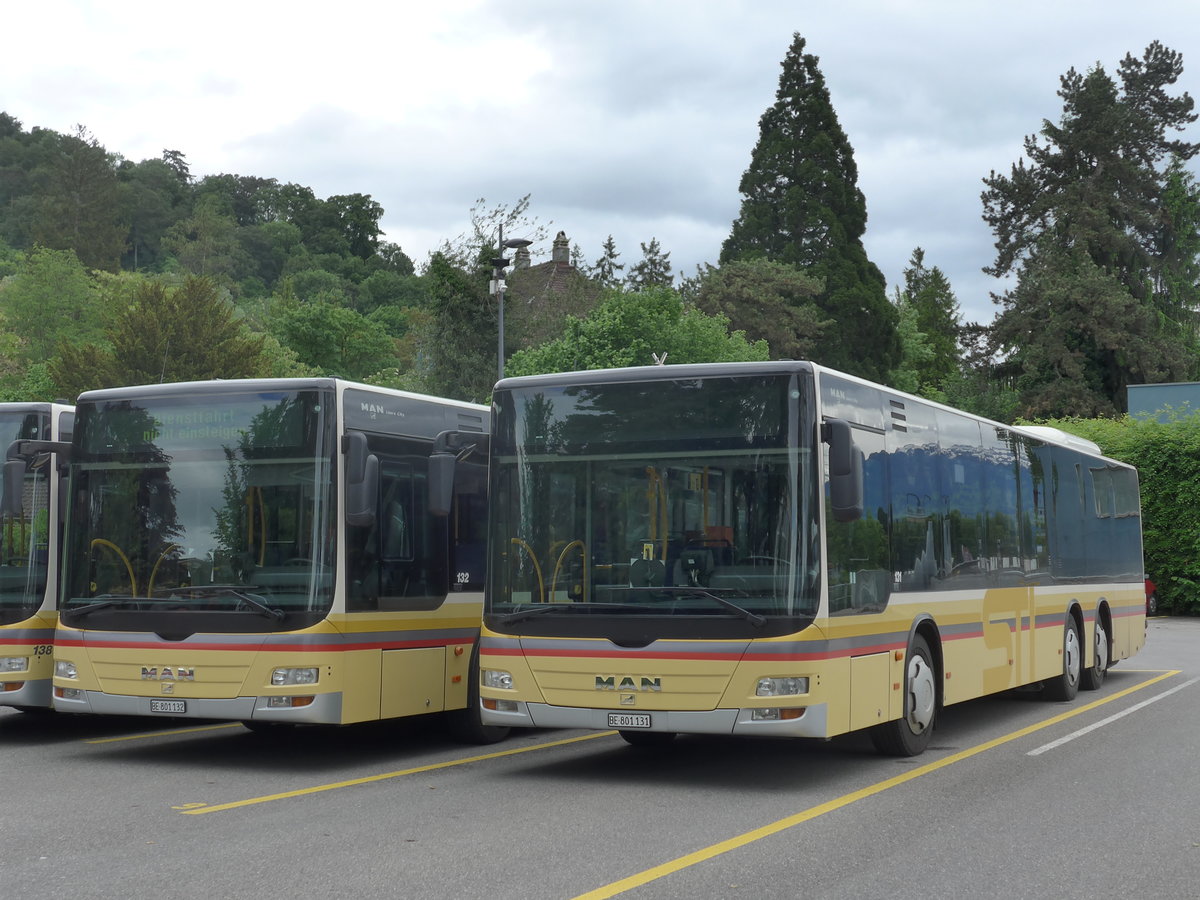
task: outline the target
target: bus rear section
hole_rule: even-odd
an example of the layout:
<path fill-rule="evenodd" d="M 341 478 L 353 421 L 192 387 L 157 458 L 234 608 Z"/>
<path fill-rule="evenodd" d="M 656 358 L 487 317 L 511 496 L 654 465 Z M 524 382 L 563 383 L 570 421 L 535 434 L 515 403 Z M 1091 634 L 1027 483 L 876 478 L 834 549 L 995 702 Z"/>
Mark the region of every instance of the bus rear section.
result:
<path fill-rule="evenodd" d="M 471 685 L 482 600 L 487 408 L 326 378 L 191 383 L 96 391 L 82 395 L 72 456 L 66 564 L 55 664 L 55 708 L 80 712 L 240 720 L 253 727 L 284 723 L 339 724 L 474 708 Z M 430 454 L 440 433 L 473 432 L 481 449 L 465 453 L 447 511 L 437 516 L 430 510 L 427 477 Z"/>
<path fill-rule="evenodd" d="M 533 726 L 616 728 L 632 743 L 663 742 L 678 732 L 825 738 L 866 728 L 884 752 L 911 754 L 923 750 L 942 706 L 1032 683 L 1061 700 L 1100 683 L 1109 665 L 1138 651 L 1144 636 L 1136 472 L 1070 439 L 1019 431 L 808 364 L 782 362 L 615 370 L 505 380 L 496 389 L 491 453 L 491 554 L 482 643 L 482 699 L 485 723 Z"/>
<path fill-rule="evenodd" d="M 31 711 L 51 708 L 52 649 L 57 616 L 55 600 L 61 532 L 59 511 L 61 442 L 70 438 L 73 414 L 71 407 L 52 403 L 0 403 L 0 442 L 7 450 L 3 519 L 0 523 L 0 705 Z"/>

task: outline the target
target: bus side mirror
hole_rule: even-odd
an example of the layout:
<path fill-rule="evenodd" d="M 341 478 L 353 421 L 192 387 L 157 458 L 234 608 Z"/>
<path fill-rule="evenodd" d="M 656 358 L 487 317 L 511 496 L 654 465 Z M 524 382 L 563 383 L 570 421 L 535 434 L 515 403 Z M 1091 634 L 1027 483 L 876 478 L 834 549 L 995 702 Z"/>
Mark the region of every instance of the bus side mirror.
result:
<path fill-rule="evenodd" d="M 379 461 L 377 456 L 370 454 L 365 433 L 359 432 L 350 432 L 343 437 L 343 445 L 346 461 L 345 496 L 345 520 L 347 525 L 357 527 L 368 527 L 375 524 L 379 484 Z"/>
<path fill-rule="evenodd" d="M 10 459 L 5 461 L 2 510 L 4 515 L 15 517 L 20 517 L 23 513 L 23 501 L 24 481 L 26 470 L 26 462 L 21 459 Z"/>
<path fill-rule="evenodd" d="M 488 435 L 479 432 L 443 431 L 435 439 L 428 462 L 428 511 L 435 516 L 448 516 L 452 509 L 456 469 L 459 459 L 465 459 L 475 452 L 486 456 L 490 442 Z"/>
<path fill-rule="evenodd" d="M 848 422 L 838 419 L 829 419 L 823 424 L 822 437 L 829 445 L 829 460 L 830 510 L 836 522 L 850 522 L 860 520 L 863 514 L 863 456 L 861 450 L 855 445 L 851 427 Z"/>
<path fill-rule="evenodd" d="M 429 511 L 432 515 L 441 517 L 448 516 L 452 508 L 455 471 L 457 459 L 453 453 L 443 452 L 434 452 L 428 459 L 428 488 L 429 492 L 428 505 Z"/>

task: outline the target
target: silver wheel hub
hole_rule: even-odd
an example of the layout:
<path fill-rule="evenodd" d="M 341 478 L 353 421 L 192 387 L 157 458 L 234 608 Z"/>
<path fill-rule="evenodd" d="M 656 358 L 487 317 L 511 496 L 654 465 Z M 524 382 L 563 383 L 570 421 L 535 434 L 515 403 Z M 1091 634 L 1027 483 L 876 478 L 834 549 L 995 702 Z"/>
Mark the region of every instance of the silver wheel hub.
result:
<path fill-rule="evenodd" d="M 1102 623 L 1097 619 L 1095 626 L 1095 667 L 1100 672 L 1104 672 L 1108 666 L 1108 645 L 1106 632 Z"/>
<path fill-rule="evenodd" d="M 1080 677 L 1082 662 L 1082 651 L 1077 632 L 1068 627 L 1064 641 L 1064 675 L 1071 684 L 1077 683 Z"/>
<path fill-rule="evenodd" d="M 906 720 L 913 733 L 921 734 L 932 724 L 936 701 L 936 687 L 933 669 L 925 659 L 917 655 L 910 657 L 907 669 L 908 689 Z"/>

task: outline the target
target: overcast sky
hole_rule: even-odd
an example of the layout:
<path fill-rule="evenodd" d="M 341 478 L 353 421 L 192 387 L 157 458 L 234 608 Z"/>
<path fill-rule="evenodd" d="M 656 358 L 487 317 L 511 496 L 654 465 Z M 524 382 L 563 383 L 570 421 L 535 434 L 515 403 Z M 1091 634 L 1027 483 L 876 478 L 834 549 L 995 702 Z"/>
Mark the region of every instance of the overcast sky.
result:
<path fill-rule="evenodd" d="M 383 229 L 419 266 L 441 242 L 469 230 L 469 210 L 481 196 L 491 206 L 531 195 L 530 213 L 553 232 L 562 229 L 592 262 L 610 233 L 625 264 L 641 258 L 640 244 L 656 237 L 679 275 L 716 259 L 739 208 L 738 183 L 758 137 L 758 118 L 774 101 L 782 60 L 796 31 L 819 58 L 840 122 L 853 147 L 868 208 L 867 253 L 886 275 L 890 296 L 915 246 L 948 275 L 967 320 L 989 322 L 996 310 L 987 295 L 999 285 L 979 270 L 993 261 L 992 235 L 981 220 L 981 179 L 1018 161 L 1024 137 L 1060 117 L 1059 75 L 1100 65 L 1113 76 L 1121 59 L 1157 39 L 1184 55 L 1185 73 L 1176 89 L 1200 98 L 1200 9 L 1195 0 L 1008 0 L 1002 3 L 943 0 L 723 0 L 603 0 L 403 3 L 212 0 L 204 3 L 43 1 L 2 4 L 4 48 L 0 56 L 0 109 L 33 126 L 68 132 L 81 123 L 110 151 L 139 162 L 172 148 L 186 154 L 193 176 L 229 172 L 309 185 L 318 196 L 368 193 L 384 207 Z"/>

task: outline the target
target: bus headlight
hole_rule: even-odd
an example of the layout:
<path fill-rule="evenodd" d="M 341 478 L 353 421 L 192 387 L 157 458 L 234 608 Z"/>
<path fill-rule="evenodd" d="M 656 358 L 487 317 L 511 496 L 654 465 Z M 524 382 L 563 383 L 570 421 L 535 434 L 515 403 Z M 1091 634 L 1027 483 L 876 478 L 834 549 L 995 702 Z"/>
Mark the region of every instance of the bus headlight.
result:
<path fill-rule="evenodd" d="M 481 673 L 481 679 L 484 687 L 508 690 L 513 689 L 513 681 L 511 673 L 505 671 L 484 669 Z"/>
<path fill-rule="evenodd" d="M 76 664 L 72 662 L 60 660 L 55 660 L 55 676 L 70 679 L 77 679 L 78 675 Z"/>
<path fill-rule="evenodd" d="M 318 675 L 319 671 L 317 667 L 298 667 L 296 668 L 278 668 L 272 671 L 271 682 L 272 686 L 303 685 L 314 684 L 318 682 Z"/>
<path fill-rule="evenodd" d="M 759 679 L 756 691 L 756 696 L 790 696 L 807 694 L 809 690 L 809 677 L 765 677 Z"/>
<path fill-rule="evenodd" d="M 0 672 L 22 672 L 28 670 L 28 657 L 4 657 L 0 659 Z"/>

